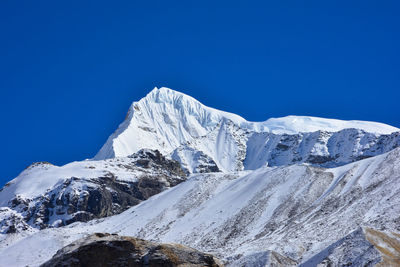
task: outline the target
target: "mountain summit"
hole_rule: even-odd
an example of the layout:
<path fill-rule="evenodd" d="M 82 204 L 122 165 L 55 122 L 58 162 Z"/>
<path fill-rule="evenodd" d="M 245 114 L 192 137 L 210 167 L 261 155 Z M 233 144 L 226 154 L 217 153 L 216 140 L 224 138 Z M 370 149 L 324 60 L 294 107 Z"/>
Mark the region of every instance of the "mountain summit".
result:
<path fill-rule="evenodd" d="M 237 115 L 207 107 L 188 95 L 164 87 L 153 89 L 147 96 L 131 105 L 125 120 L 110 137 L 94 158 L 98 160 L 116 157 L 122 157 L 130 155 L 142 149 L 158 149 L 162 154 L 169 155 L 180 162 L 190 172 L 196 172 L 196 168 L 200 164 L 198 159 L 215 162 L 220 171 L 231 171 L 256 168 L 265 165 L 281 165 L 299 162 L 307 162 L 324 164 L 330 166 L 345 164 L 359 158 L 371 156 L 388 151 L 377 146 L 378 141 L 387 142 L 397 147 L 397 136 L 389 135 L 400 130 L 400 129 L 381 123 L 361 121 L 348 121 L 302 116 L 289 116 L 281 118 L 271 118 L 263 122 L 250 122 Z M 340 151 L 348 145 L 338 147 L 338 143 L 348 143 L 354 147 L 354 153 Z M 283 147 L 295 145 L 294 151 L 286 151 Z M 271 160 L 272 154 L 277 155 Z"/>

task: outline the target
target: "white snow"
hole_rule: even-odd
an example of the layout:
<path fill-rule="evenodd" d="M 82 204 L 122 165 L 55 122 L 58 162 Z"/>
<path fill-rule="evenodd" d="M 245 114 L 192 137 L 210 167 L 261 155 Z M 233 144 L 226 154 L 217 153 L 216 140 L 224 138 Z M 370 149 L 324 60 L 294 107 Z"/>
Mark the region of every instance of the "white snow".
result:
<path fill-rule="evenodd" d="M 317 117 L 305 116 L 287 116 L 282 118 L 273 118 L 269 119 L 261 124 L 271 132 L 280 134 L 283 133 L 293 134 L 301 132 L 312 132 L 319 131 L 336 132 L 345 129 L 353 128 L 362 130 L 367 132 L 381 134 L 391 134 L 389 133 L 400 131 L 400 129 L 386 124 L 374 122 L 352 120 L 348 121 L 342 120 L 321 118 Z"/>
<path fill-rule="evenodd" d="M 43 194 L 47 191 L 56 187 L 67 179 L 72 177 L 79 178 L 94 178 L 103 177 L 109 173 L 112 173 L 117 179 L 125 181 L 136 181 L 138 174 L 143 173 L 136 168 L 125 168 L 124 165 L 129 165 L 132 159 L 128 158 L 115 158 L 99 161 L 89 160 L 73 162 L 60 167 L 47 163 L 34 163 L 26 169 L 17 177 L 8 183 L 1 192 L 0 197 L 0 206 L 7 206 L 7 203 L 17 195 L 25 199 L 32 199 Z"/>
<path fill-rule="evenodd" d="M 103 159 L 118 156 L 127 156 L 143 148 L 159 149 L 163 154 L 168 154 L 180 146 L 211 133 L 215 128 L 225 122 L 230 121 L 244 131 L 273 133 L 278 134 L 296 134 L 302 132 L 310 132 L 321 131 L 336 132 L 350 127 L 377 134 L 389 134 L 400 130 L 400 129 L 381 123 L 361 121 L 347 121 L 306 116 L 289 116 L 281 118 L 271 118 L 263 122 L 250 122 L 239 116 L 231 113 L 221 111 L 205 106 L 193 98 L 177 91 L 163 87 L 159 89 L 155 88 L 145 97 L 131 105 L 125 120 L 110 137 L 95 157 L 95 159 Z"/>
<path fill-rule="evenodd" d="M 299 261 L 306 260 L 336 241 L 355 230 L 361 225 L 375 227 L 397 228 L 396 219 L 400 211 L 400 183 L 400 148 L 386 154 L 336 168 L 330 169 L 315 168 L 303 165 L 294 165 L 283 167 L 264 167 L 256 170 L 229 174 L 220 173 L 192 175 L 187 181 L 157 195 L 118 215 L 85 223 L 76 223 L 66 227 L 43 230 L 32 235 L 10 243 L 7 247 L 0 248 L 0 258 L 5 259 L 0 265 L 5 266 L 12 263 L 19 265 L 29 264 L 36 266 L 48 259 L 64 245 L 85 235 L 96 232 L 106 232 L 134 236 L 150 240 L 179 243 L 212 253 L 224 259 L 240 254 L 248 255 L 256 252 L 271 250 Z M 27 253 L 35 247 L 41 248 L 33 253 Z M 354 181 L 354 176 L 360 177 Z"/>

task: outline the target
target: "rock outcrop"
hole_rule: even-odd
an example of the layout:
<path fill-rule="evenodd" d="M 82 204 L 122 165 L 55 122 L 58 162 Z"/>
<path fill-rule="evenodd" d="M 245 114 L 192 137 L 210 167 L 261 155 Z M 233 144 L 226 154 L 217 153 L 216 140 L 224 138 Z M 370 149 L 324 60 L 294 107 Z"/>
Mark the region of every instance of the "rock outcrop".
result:
<path fill-rule="evenodd" d="M 187 146 L 181 146 L 173 151 L 171 157 L 181 163 L 182 168 L 189 174 L 192 173 L 201 173 L 218 172 L 220 171 L 217 165 L 214 160 L 203 152 L 192 148 Z"/>
<path fill-rule="evenodd" d="M 52 259 L 41 265 L 42 267 L 65 266 L 83 267 L 128 266 L 130 267 L 159 266 L 171 267 L 176 266 L 197 267 L 195 266 L 223 267 L 222 263 L 212 255 L 203 253 L 191 248 L 176 244 L 159 244 L 131 237 L 114 235 L 101 233 L 97 233 L 76 241 L 60 250 L 54 255 Z"/>
<path fill-rule="evenodd" d="M 159 151 L 146 149 L 138 152 L 126 158 L 119 158 L 96 163 L 101 167 L 96 167 L 89 162 L 83 168 L 94 170 L 101 168 L 101 176 L 75 177 L 66 178 L 33 198 L 29 198 L 17 195 L 8 202 L 9 208 L 15 211 L 14 218 L 22 218 L 28 224 L 36 228 L 56 227 L 70 224 L 77 221 L 85 222 L 95 218 L 100 218 L 118 214 L 148 198 L 180 183 L 186 180 L 186 174 L 178 162 L 164 157 Z M 32 171 L 43 166 L 43 164 L 34 164 L 28 168 Z M 10 226 L 9 231 L 18 231 L 18 227 Z M 128 173 L 129 179 L 123 177 L 124 173 Z M 45 164 L 44 168 L 51 168 Z M 6 187 L 13 187 L 12 183 Z M 40 180 L 41 176 L 36 178 Z"/>
<path fill-rule="evenodd" d="M 397 233 L 380 231 L 372 228 L 364 227 L 365 228 L 360 228 L 341 239 L 335 242 L 300 265 L 300 267 L 317 266 L 323 267 L 336 266 L 350 266 L 359 267 L 372 266 L 381 267 L 385 266 L 390 267 L 400 266 L 400 235 Z"/>
<path fill-rule="evenodd" d="M 11 209 L 7 207 L 1 207 L 0 210 L 0 234 L 11 234 L 19 232 L 28 231 L 33 229 L 27 224 L 22 216 L 22 215 Z"/>
<path fill-rule="evenodd" d="M 293 164 L 308 163 L 314 166 L 327 167 L 335 167 L 344 165 L 353 162 L 385 153 L 395 148 L 400 146 L 400 132 L 384 135 L 378 135 L 357 129 L 346 129 L 336 132 L 319 131 L 310 133 L 286 134 L 260 133 L 250 134 L 247 144 L 246 158 L 244 161 L 244 168 L 253 170 L 266 165 L 271 166 L 283 166 Z"/>

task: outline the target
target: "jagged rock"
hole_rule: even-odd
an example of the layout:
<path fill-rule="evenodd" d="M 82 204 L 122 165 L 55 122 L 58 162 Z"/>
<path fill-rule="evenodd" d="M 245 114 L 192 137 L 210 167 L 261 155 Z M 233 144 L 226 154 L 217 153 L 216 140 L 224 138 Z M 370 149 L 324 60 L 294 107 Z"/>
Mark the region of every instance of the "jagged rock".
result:
<path fill-rule="evenodd" d="M 165 158 L 159 151 L 155 150 L 144 149 L 128 157 L 96 162 L 101 168 L 101 176 L 73 177 L 62 179 L 52 187 L 48 188 L 46 192 L 40 192 L 35 198 L 27 198 L 17 195 L 8 202 L 8 206 L 19 214 L 24 221 L 30 225 L 41 229 L 49 227 L 56 227 L 70 224 L 77 221 L 88 221 L 95 218 L 100 218 L 118 214 L 148 198 L 180 183 L 186 179 L 186 174 L 177 161 Z M 36 177 L 31 174 L 39 170 L 49 171 L 51 174 L 52 168 L 61 168 L 47 163 L 35 163 L 30 166 L 21 175 L 29 176 L 40 181 L 41 177 Z M 82 162 L 79 166 L 84 169 L 97 170 L 94 163 Z M 10 184 L 2 189 L 12 191 L 16 183 L 14 179 Z M 130 178 L 122 177 L 127 172 Z M 10 232 L 14 226 L 10 226 Z"/>
<path fill-rule="evenodd" d="M 136 165 L 142 167 L 147 168 L 151 168 L 157 170 L 167 170 L 172 175 L 181 177 L 185 177 L 186 175 L 178 161 L 168 159 L 161 154 L 158 150 L 145 149 L 141 149 L 140 151 L 129 156 L 128 157 L 136 160 Z"/>
<path fill-rule="evenodd" d="M 320 131 L 309 133 L 287 134 L 262 133 L 251 133 L 246 144 L 247 148 L 244 164 L 245 169 L 256 169 L 265 165 L 272 166 L 278 166 L 302 163 L 309 163 L 315 166 L 326 167 L 333 167 L 340 166 L 366 158 L 382 154 L 400 146 L 400 132 L 378 135 L 373 133 L 369 133 L 358 129 L 345 129 L 337 132 L 332 132 Z"/>
<path fill-rule="evenodd" d="M 9 234 L 18 233 L 26 231 L 31 231 L 32 229 L 24 220 L 24 218 L 18 213 L 11 209 L 6 207 L 2 207 L 1 209 L 0 207 L 0 234 Z"/>
<path fill-rule="evenodd" d="M 378 230 L 366 227 L 365 226 L 364 231 L 367 240 L 378 250 L 381 255 L 381 261 L 375 266 L 377 267 L 391 266 L 390 267 L 400 266 L 400 233 L 379 231 Z"/>
<path fill-rule="evenodd" d="M 173 151 L 170 156 L 175 160 L 181 163 L 182 166 L 188 174 L 191 173 L 201 173 L 218 172 L 220 171 L 217 165 L 213 159 L 202 151 L 199 151 L 187 146 L 181 146 Z"/>
<path fill-rule="evenodd" d="M 248 133 L 242 129 L 229 119 L 226 119 L 219 123 L 207 134 L 185 143 L 173 150 L 171 157 L 181 163 L 183 167 L 194 173 L 224 171 L 222 172 L 240 171 L 244 169 L 243 162 L 246 156 L 246 142 L 248 137 Z"/>
<path fill-rule="evenodd" d="M 179 266 L 196 267 L 205 266 L 216 267 L 223 266 L 218 259 L 209 254 L 203 253 L 191 248 L 176 244 L 159 244 L 131 237 L 114 235 L 101 233 L 97 233 L 76 241 L 60 250 L 54 255 L 52 259 L 41 265 L 42 267 L 63 266 L 85 267 L 120 266 L 140 267 L 143 266 L 164 266 L 168 267 Z"/>

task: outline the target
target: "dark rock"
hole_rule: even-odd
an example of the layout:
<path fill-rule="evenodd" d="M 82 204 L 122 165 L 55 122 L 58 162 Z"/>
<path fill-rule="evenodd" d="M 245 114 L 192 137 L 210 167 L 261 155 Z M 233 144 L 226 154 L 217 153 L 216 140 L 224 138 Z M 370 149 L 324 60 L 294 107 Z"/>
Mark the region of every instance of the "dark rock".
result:
<path fill-rule="evenodd" d="M 105 175 L 101 177 L 92 177 L 82 178 L 72 177 L 66 180 L 61 184 L 49 191 L 44 195 L 32 200 L 28 200 L 17 196 L 9 202 L 9 207 L 22 214 L 26 222 L 40 229 L 65 225 L 78 221 L 85 222 L 97 218 L 101 218 L 113 215 L 118 214 L 148 198 L 180 183 L 186 180 L 186 175 L 178 162 L 164 157 L 159 151 L 146 149 L 134 154 L 130 156 L 131 161 L 125 161 L 124 165 L 121 164 L 120 168 L 129 170 L 133 170 L 138 173 L 137 179 L 132 181 L 125 181 L 117 179 L 113 173 L 109 172 Z M 145 171 L 142 169 L 150 169 Z"/>
<path fill-rule="evenodd" d="M 100 233 L 98 233 L 76 241 L 60 250 L 47 262 L 41 265 L 42 267 L 61 266 L 87 267 L 118 266 L 155 266 L 210 266 L 214 267 L 223 266 L 216 258 L 209 254 L 203 253 L 191 248 L 176 244 L 159 244 L 131 237 L 122 236 Z"/>
<path fill-rule="evenodd" d="M 385 153 L 400 146 L 400 132 L 396 132 L 389 134 L 384 134 L 378 135 L 373 133 L 369 133 L 362 130 L 349 128 L 336 132 L 317 131 L 308 133 L 286 134 L 278 134 L 261 132 L 259 133 L 253 133 L 248 137 L 246 157 L 244 160 L 244 165 L 246 169 L 256 169 L 265 165 L 272 166 L 278 166 L 302 163 L 308 163 L 312 165 L 327 168 L 341 166 L 353 162 Z M 264 144 L 262 147 L 258 144 Z"/>
<path fill-rule="evenodd" d="M 167 159 L 157 150 L 143 149 L 132 155 L 128 157 L 136 160 L 136 165 L 140 167 L 149 168 L 151 167 L 159 169 L 164 169 L 169 171 L 171 175 L 181 176 L 182 177 L 187 176 L 181 167 L 180 163 L 174 160 Z"/>
<path fill-rule="evenodd" d="M 202 173 L 219 172 L 220 170 L 217 165 L 215 161 L 209 156 L 202 151 L 198 151 L 190 147 L 186 146 L 181 146 L 174 150 L 171 157 L 182 164 L 182 167 L 187 174 L 194 173 Z M 190 162 L 195 162 L 194 166 L 188 166 L 186 162 L 189 159 Z M 189 152 L 187 154 L 184 152 Z"/>
<path fill-rule="evenodd" d="M 333 160 L 335 158 L 333 158 L 329 156 L 314 155 L 310 155 L 307 160 L 307 162 L 318 165 L 319 164 L 327 163 L 328 162 Z"/>
<path fill-rule="evenodd" d="M 12 234 L 22 232 L 28 230 L 30 227 L 24 220 L 22 216 L 11 209 L 6 207 L 1 207 L 0 210 L 0 234 Z"/>

